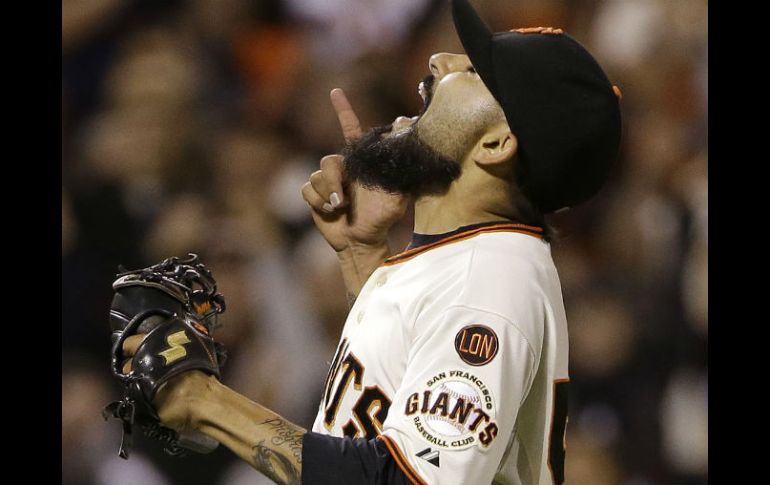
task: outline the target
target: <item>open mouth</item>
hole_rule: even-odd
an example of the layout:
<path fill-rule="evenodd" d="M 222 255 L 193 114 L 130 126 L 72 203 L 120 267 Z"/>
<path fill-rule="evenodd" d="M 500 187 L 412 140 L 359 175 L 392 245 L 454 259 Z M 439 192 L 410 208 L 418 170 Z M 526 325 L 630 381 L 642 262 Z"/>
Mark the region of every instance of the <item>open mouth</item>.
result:
<path fill-rule="evenodd" d="M 435 76 L 431 74 L 427 76 L 419 83 L 418 88 L 418 94 L 422 97 L 423 101 L 423 106 L 419 112 L 418 116 L 422 116 L 425 112 L 430 104 L 433 96 L 433 85 L 435 80 Z"/>
<path fill-rule="evenodd" d="M 409 118 L 404 116 L 400 116 L 391 124 L 380 128 L 380 133 L 382 137 L 392 136 L 403 132 L 407 129 L 414 125 L 425 112 L 430 105 L 433 95 L 433 87 L 435 79 L 434 75 L 427 75 L 418 85 L 418 92 L 423 101 L 423 105 L 416 116 Z"/>

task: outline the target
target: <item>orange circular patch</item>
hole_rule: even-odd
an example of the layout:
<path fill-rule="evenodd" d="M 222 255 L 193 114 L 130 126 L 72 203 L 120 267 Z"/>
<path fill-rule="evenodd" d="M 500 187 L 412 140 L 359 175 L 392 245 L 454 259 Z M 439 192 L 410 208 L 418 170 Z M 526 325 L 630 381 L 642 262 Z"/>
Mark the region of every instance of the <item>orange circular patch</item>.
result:
<path fill-rule="evenodd" d="M 463 361 L 473 366 L 482 366 L 492 361 L 498 352 L 499 346 L 498 339 L 494 331 L 490 328 L 483 325 L 469 325 L 460 330 L 457 334 L 455 340 L 455 348 L 458 354 Z"/>

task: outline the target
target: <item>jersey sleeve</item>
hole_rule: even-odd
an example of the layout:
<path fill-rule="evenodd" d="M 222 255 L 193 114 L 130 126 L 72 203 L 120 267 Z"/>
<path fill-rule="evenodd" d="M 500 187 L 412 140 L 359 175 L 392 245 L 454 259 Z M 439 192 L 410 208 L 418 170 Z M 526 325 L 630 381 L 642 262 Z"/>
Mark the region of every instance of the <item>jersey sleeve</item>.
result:
<path fill-rule="evenodd" d="M 409 479 L 395 461 L 382 439 L 373 439 L 341 437 L 334 437 L 308 431 L 303 438 L 302 473 L 301 483 L 311 485 L 335 485 L 342 484 L 379 485 L 409 485 L 414 482 Z"/>
<path fill-rule="evenodd" d="M 492 483 L 505 452 L 511 443 L 519 409 L 531 385 L 537 366 L 540 344 L 527 338 L 515 321 L 496 313 L 458 304 L 448 308 L 432 321 L 416 323 L 413 343 L 408 358 L 406 371 L 383 426 L 382 438 L 397 464 L 414 483 L 447 484 Z M 542 317 L 531 311 L 522 317 L 530 320 Z"/>

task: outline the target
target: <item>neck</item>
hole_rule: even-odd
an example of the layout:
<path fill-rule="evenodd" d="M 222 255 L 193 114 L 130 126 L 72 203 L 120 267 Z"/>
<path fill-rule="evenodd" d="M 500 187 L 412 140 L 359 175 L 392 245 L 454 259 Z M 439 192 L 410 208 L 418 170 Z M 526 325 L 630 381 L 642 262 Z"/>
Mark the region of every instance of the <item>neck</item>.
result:
<path fill-rule="evenodd" d="M 452 231 L 460 227 L 473 224 L 505 220 L 516 221 L 515 215 L 509 204 L 493 203 L 497 200 L 507 200 L 504 188 L 488 187 L 483 191 L 469 189 L 458 181 L 452 184 L 447 192 L 439 195 L 428 195 L 422 196 L 415 201 L 414 220 L 414 232 L 422 234 L 439 234 Z M 498 190 L 503 190 L 502 199 Z"/>

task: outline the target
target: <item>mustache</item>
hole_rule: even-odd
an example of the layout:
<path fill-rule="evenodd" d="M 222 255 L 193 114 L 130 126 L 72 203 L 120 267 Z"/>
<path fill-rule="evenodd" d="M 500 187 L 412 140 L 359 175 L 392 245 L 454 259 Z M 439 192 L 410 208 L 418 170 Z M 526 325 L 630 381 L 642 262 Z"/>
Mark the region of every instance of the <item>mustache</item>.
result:
<path fill-rule="evenodd" d="M 393 124 L 392 123 L 390 124 L 384 125 L 376 127 L 370 129 L 369 133 L 372 134 L 379 136 L 386 134 L 391 132 L 393 128 Z"/>

